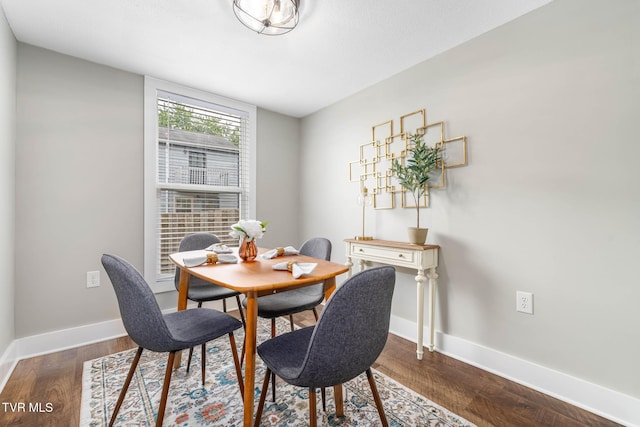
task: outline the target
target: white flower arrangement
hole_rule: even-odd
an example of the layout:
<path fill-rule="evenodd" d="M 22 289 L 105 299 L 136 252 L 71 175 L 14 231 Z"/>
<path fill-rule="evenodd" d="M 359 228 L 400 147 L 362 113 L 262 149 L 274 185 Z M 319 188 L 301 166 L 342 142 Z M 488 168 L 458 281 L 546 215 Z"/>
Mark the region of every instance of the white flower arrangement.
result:
<path fill-rule="evenodd" d="M 239 222 L 231 226 L 232 231 L 228 234 L 232 237 L 241 239 L 245 237 L 249 240 L 259 239 L 263 237 L 264 233 L 266 232 L 266 228 L 267 222 L 263 222 L 256 220 L 240 220 Z"/>

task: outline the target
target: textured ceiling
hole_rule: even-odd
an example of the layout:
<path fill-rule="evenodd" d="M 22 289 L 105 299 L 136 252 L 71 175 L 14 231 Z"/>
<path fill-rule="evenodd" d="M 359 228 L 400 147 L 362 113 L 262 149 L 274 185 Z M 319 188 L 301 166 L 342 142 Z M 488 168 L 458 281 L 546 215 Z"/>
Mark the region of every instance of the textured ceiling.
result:
<path fill-rule="evenodd" d="M 0 0 L 12 30 L 19 41 L 131 72 L 147 75 L 206 90 L 295 117 L 307 115 L 541 6 L 551 0 L 410 0 L 392 1 L 370 0 L 301 0 L 300 25 L 284 36 L 263 36 L 253 33 L 236 20 L 230 0 L 56 0 Z"/>

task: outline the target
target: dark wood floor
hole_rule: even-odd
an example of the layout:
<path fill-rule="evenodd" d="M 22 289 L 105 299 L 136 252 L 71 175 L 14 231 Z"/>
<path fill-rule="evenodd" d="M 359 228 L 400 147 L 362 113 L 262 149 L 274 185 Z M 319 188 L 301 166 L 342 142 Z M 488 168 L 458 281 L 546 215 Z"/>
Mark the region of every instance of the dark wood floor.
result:
<path fill-rule="evenodd" d="M 617 424 L 558 400 L 438 353 L 425 353 L 423 361 L 415 358 L 415 344 L 390 334 L 386 347 L 374 366 L 378 370 L 433 401 L 480 426 L 616 426 Z M 132 341 L 124 337 L 20 361 L 0 396 L 0 426 L 23 426 L 27 427 L 50 426 L 54 427 L 79 425 L 82 386 L 82 374 L 83 362 L 112 353 L 136 347 Z M 41 403 L 41 412 L 11 410 L 9 403 L 15 405 L 22 402 L 26 405 Z M 304 326 L 313 324 L 312 314 L 303 313 L 295 318 L 296 322 Z"/>

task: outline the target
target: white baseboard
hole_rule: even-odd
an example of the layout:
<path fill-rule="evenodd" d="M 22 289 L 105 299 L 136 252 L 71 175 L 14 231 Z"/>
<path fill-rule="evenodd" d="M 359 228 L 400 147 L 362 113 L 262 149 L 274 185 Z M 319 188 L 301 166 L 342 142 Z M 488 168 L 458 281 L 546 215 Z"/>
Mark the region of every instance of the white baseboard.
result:
<path fill-rule="evenodd" d="M 116 319 L 82 326 L 15 339 L 9 346 L 0 359 L 0 393 L 2 391 L 19 360 L 68 349 L 126 335 L 121 319 Z"/>
<path fill-rule="evenodd" d="M 15 367 L 17 363 L 18 359 L 16 355 L 16 351 L 15 340 L 10 343 L 8 347 L 5 351 L 0 358 L 0 393 L 1 393 Z"/>
<path fill-rule="evenodd" d="M 23 359 L 77 347 L 127 335 L 120 319 L 107 321 L 66 329 L 20 338 L 15 340 L 18 359 Z"/>
<path fill-rule="evenodd" d="M 630 396 L 536 364 L 463 339 L 436 331 L 436 348 L 438 352 L 538 391 L 623 425 L 631 427 L 640 426 L 640 399 Z M 391 332 L 415 343 L 417 327 L 416 323 L 392 315 L 390 328 Z"/>
<path fill-rule="evenodd" d="M 0 357 L 0 391 L 1 393 L 15 367 L 20 360 L 90 344 L 127 335 L 120 318 L 96 323 L 15 339 Z M 163 310 L 163 314 L 177 310 L 173 309 Z M 196 304 L 189 304 L 188 308 L 194 308 Z M 216 302 L 212 305 L 217 307 Z"/>
<path fill-rule="evenodd" d="M 635 398 L 536 364 L 441 332 L 436 332 L 436 345 L 437 351 L 474 366 L 564 401 L 626 426 L 640 426 L 640 399 Z M 0 358 L 0 393 L 19 360 L 89 344 L 125 335 L 126 333 L 120 319 L 108 321 L 21 338 L 14 340 Z M 416 323 L 392 315 L 390 330 L 395 334 L 416 343 Z"/>

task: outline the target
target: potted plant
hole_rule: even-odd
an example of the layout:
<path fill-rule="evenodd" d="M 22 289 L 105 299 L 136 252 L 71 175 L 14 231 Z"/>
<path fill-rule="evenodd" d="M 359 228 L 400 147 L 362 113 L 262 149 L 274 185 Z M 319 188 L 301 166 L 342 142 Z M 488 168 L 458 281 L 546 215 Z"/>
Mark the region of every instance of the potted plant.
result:
<path fill-rule="evenodd" d="M 253 261 L 257 255 L 257 247 L 254 239 L 261 239 L 266 231 L 267 222 L 264 222 L 256 220 L 240 220 L 239 222 L 231 226 L 232 231 L 228 234 L 232 237 L 241 239 L 238 254 L 243 261 Z"/>
<path fill-rule="evenodd" d="M 441 154 L 441 146 L 429 147 L 424 143 L 422 135 L 414 134 L 409 136 L 411 144 L 404 166 L 398 159 L 393 159 L 392 169 L 401 187 L 412 194 L 415 203 L 417 220 L 416 227 L 409 227 L 409 237 L 410 243 L 417 244 L 425 244 L 428 228 L 420 228 L 420 199 L 428 190 L 428 182 L 430 178 L 430 173 L 437 169 L 442 161 Z"/>

